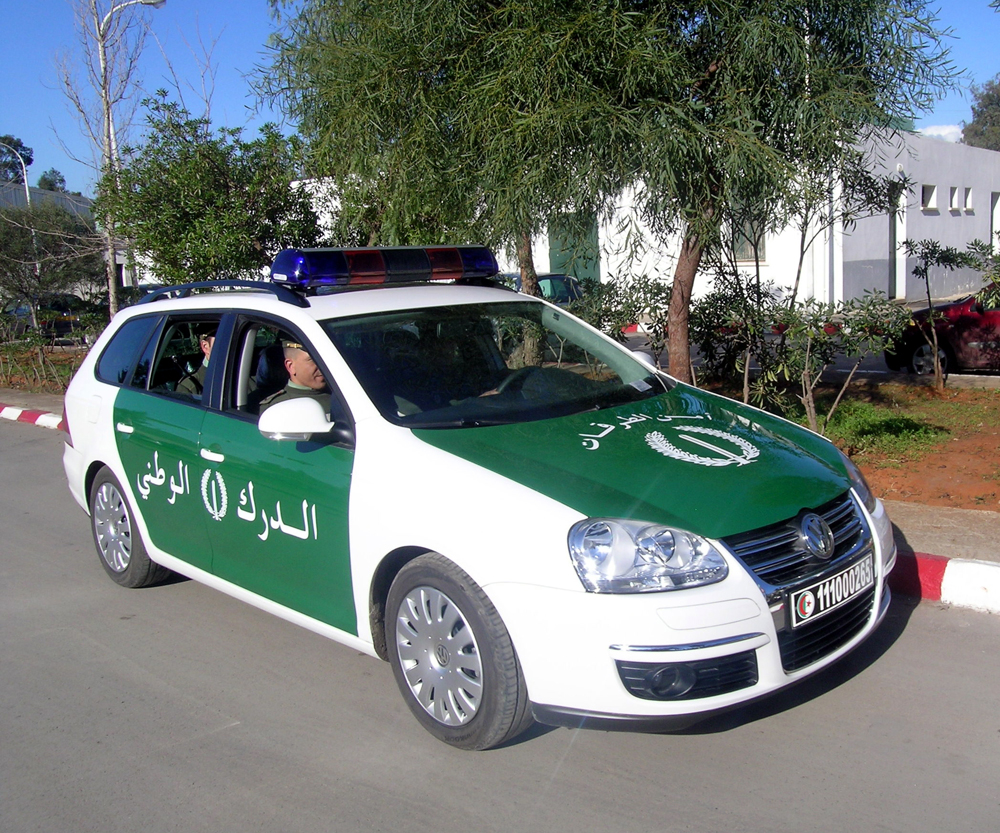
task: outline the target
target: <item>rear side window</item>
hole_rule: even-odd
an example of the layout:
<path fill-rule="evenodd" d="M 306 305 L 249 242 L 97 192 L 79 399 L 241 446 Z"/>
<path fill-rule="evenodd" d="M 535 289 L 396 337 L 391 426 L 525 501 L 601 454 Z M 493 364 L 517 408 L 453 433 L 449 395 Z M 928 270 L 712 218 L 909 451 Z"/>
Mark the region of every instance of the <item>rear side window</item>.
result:
<path fill-rule="evenodd" d="M 96 376 L 102 381 L 118 385 L 124 383 L 138 355 L 146 343 L 158 321 L 158 316 L 145 316 L 129 320 L 117 331 L 99 359 L 96 368 Z"/>

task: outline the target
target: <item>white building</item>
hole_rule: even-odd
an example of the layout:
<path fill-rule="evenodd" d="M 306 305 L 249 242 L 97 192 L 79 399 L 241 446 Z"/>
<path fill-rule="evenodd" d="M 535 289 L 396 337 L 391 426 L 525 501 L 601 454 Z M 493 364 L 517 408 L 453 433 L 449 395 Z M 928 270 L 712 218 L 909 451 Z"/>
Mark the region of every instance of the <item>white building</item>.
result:
<path fill-rule="evenodd" d="M 862 296 L 865 290 L 878 290 L 890 297 L 917 301 L 925 295 L 923 283 L 912 276 L 915 259 L 906 257 L 899 245 L 906 239 L 917 241 L 930 239 L 962 251 L 974 240 L 992 241 L 996 247 L 1000 219 L 1000 153 L 908 133 L 895 143 L 881 147 L 878 174 L 904 178 L 910 184 L 895 218 L 887 214 L 861 218 L 848 232 L 838 223 L 820 233 L 806 253 L 798 297 L 835 301 Z M 615 216 L 596 230 L 590 247 L 599 257 L 572 259 L 573 247 L 541 235 L 534 244 L 535 265 L 538 272 L 571 272 L 580 277 L 599 277 L 603 282 L 619 275 L 646 275 L 671 281 L 680 239 L 661 244 L 636 220 L 627 195 Z M 792 227 L 765 237 L 760 251 L 762 280 L 787 288 L 793 286 L 799 253 L 799 232 Z M 931 294 L 937 299 L 980 288 L 982 276 L 973 269 L 952 271 L 938 270 L 931 272 Z M 695 294 L 702 294 L 711 287 L 711 275 L 706 272 L 696 281 Z M 501 269 L 515 271 L 516 263 L 509 257 L 502 259 Z"/>

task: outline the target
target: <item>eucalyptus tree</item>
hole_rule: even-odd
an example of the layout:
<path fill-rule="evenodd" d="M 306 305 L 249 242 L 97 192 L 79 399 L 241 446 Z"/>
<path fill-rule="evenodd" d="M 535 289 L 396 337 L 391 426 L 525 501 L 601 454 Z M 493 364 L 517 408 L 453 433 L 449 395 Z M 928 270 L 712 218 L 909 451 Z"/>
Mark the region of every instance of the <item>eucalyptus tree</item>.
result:
<path fill-rule="evenodd" d="M 283 24 L 275 40 L 274 67 L 265 78 L 264 88 L 280 101 L 311 143 L 313 173 L 335 179 L 342 194 L 357 194 L 357 182 L 373 183 L 370 195 L 378 198 L 370 242 L 393 243 L 436 242 L 443 234 L 515 248 L 526 292 L 537 291 L 530 241 L 559 213 L 565 226 L 590 223 L 597 214 L 608 213 L 633 164 L 628 151 L 635 145 L 638 90 L 648 83 L 631 51 L 642 46 L 628 4 L 610 2 L 483 2 L 479 0 L 434 0 L 416 5 L 403 0 L 376 3 L 347 0 L 338 3 L 304 2 Z"/>
<path fill-rule="evenodd" d="M 380 233 L 384 242 L 417 242 L 423 228 L 450 229 L 516 248 L 525 287 L 534 288 L 530 240 L 558 215 L 585 222 L 612 211 L 625 186 L 636 189 L 636 209 L 658 236 L 682 240 L 674 274 L 669 333 L 671 374 L 689 380 L 688 312 L 696 275 L 705 252 L 722 245 L 734 206 L 766 219 L 779 217 L 803 171 L 853 171 L 865 161 L 847 149 L 868 147 L 932 101 L 951 76 L 946 47 L 925 0 L 542 0 L 431 0 L 417 5 L 399 0 L 305 0 L 295 3 L 272 0 L 280 25 L 273 42 L 275 60 L 262 85 L 297 121 L 314 150 L 313 173 L 345 181 L 381 181 Z"/>

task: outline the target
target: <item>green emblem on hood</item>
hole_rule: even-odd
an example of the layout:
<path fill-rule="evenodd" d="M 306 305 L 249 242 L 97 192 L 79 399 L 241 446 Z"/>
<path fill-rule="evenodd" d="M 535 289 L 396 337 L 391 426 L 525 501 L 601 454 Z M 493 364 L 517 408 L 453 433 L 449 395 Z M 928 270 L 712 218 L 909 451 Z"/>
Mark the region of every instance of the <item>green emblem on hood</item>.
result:
<path fill-rule="evenodd" d="M 507 477 L 592 517 L 623 517 L 673 525 L 716 539 L 792 517 L 805 508 L 816 508 L 850 488 L 838 451 L 827 441 L 795 425 L 752 408 L 680 384 L 662 396 L 610 409 L 555 419 L 491 427 L 413 430 L 416 436 L 427 443 Z"/>

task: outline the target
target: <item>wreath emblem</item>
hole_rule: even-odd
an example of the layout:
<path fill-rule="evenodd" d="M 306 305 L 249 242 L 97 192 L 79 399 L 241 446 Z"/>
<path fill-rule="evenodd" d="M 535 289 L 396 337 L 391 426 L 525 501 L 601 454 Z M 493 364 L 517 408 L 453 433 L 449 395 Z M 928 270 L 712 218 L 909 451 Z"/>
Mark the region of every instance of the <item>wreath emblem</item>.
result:
<path fill-rule="evenodd" d="M 746 440 L 726 431 L 702 426 L 687 426 L 676 430 L 687 432 L 680 434 L 680 438 L 713 452 L 713 456 L 700 455 L 680 448 L 672 443 L 659 430 L 646 435 L 645 440 L 650 447 L 662 455 L 700 466 L 721 467 L 732 465 L 743 466 L 755 461 L 760 453 L 758 448 Z M 712 443 L 688 435 L 699 434 L 717 438 L 731 444 L 737 448 L 736 452 Z"/>
<path fill-rule="evenodd" d="M 228 506 L 228 496 L 224 480 L 220 472 L 206 469 L 201 480 L 201 493 L 206 509 L 214 520 L 221 521 L 226 514 Z"/>

